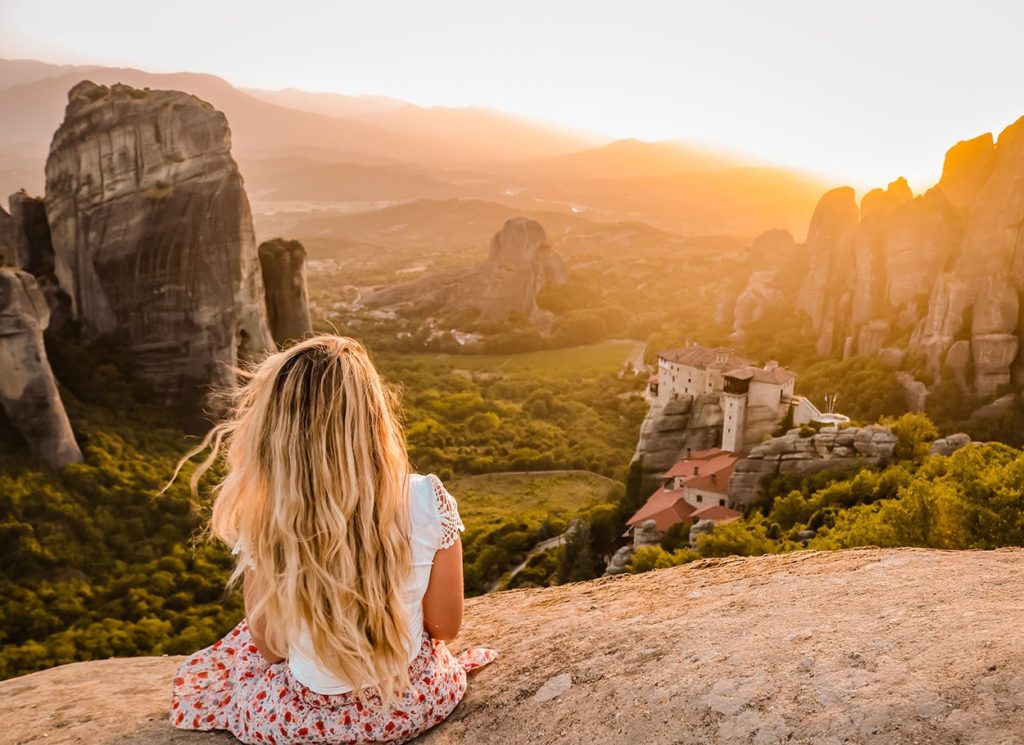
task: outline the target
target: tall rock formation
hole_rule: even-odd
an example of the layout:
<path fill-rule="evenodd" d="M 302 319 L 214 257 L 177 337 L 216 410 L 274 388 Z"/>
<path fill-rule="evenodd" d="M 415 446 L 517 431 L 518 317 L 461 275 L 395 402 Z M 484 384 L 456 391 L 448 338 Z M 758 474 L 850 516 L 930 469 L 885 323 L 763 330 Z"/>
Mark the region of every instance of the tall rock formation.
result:
<path fill-rule="evenodd" d="M 85 80 L 71 90 L 64 120 L 54 137 L 46 166 L 46 210 L 54 247 L 57 278 L 70 297 L 72 315 L 80 322 L 82 341 L 108 337 L 130 354 L 138 372 L 168 404 L 180 408 L 184 424 L 199 426 L 208 385 L 231 386 L 236 363 L 260 358 L 275 346 L 268 330 L 250 208 L 239 172 L 230 152 L 230 132 L 224 115 L 196 97 L 175 91 L 138 90 L 123 85 L 99 86 Z"/>
<path fill-rule="evenodd" d="M 981 395 L 990 395 L 1005 383 L 1024 381 L 1024 363 L 1019 359 L 1021 316 L 1020 294 L 1024 287 L 1024 171 L 1024 118 L 1004 130 L 996 142 L 989 134 L 959 143 L 947 153 L 940 182 L 921 196 L 913 197 L 904 179 L 895 180 L 886 190 L 875 190 L 864 196 L 858 216 L 851 189 L 838 189 L 825 194 L 813 217 L 807 243 L 811 261 L 796 304 L 812 321 L 819 353 L 874 354 L 897 343 L 922 351 L 932 376 L 939 377 L 947 366 L 962 385 Z"/>
<path fill-rule="evenodd" d="M 514 314 L 526 316 L 540 326 L 545 324 L 549 315 L 537 306 L 536 297 L 545 286 L 567 283 L 567 272 L 561 258 L 550 248 L 545 230 L 538 222 L 527 218 L 513 218 L 506 221 L 503 227 L 492 239 L 488 257 L 478 270 L 478 280 L 471 285 L 465 302 L 480 308 L 481 320 L 499 320 Z"/>
<path fill-rule="evenodd" d="M 750 272 L 743 287 L 735 297 L 727 294 L 721 299 L 724 305 L 718 323 L 731 324 L 734 338 L 741 339 L 748 327 L 762 318 L 770 308 L 782 306 L 792 293 L 792 275 L 806 271 L 806 255 L 803 247 L 797 244 L 788 231 L 776 229 L 764 232 L 753 240 L 747 253 L 747 264 Z"/>
<path fill-rule="evenodd" d="M 50 315 L 47 303 L 34 278 L 28 273 L 10 267 L 0 268 L 0 401 L 7 418 L 22 435 L 35 455 L 53 467 L 59 467 L 83 460 L 75 439 L 52 373 L 43 343 L 43 333 L 49 322 Z"/>
<path fill-rule="evenodd" d="M 313 332 L 309 309 L 306 278 L 306 252 L 300 241 L 277 238 L 259 244 L 258 253 L 265 293 L 268 322 L 274 341 L 282 348 L 290 342 L 301 340 Z"/>
<path fill-rule="evenodd" d="M 373 308 L 412 302 L 430 304 L 437 308 L 477 308 L 480 320 L 489 321 L 501 320 L 515 314 L 527 317 L 541 330 L 546 331 L 551 326 L 552 314 L 538 307 L 537 296 L 545 287 L 565 284 L 568 280 L 568 273 L 562 260 L 549 245 L 544 228 L 534 220 L 520 217 L 509 219 L 492 239 L 487 259 L 476 267 L 449 269 L 365 295 L 362 303 Z"/>
<path fill-rule="evenodd" d="M 951 269 L 940 274 L 931 294 L 928 313 L 913 340 L 925 351 L 931 370 L 938 370 L 944 356 L 958 338 L 969 342 L 973 371 L 973 386 L 978 393 L 989 394 L 1015 377 L 1020 383 L 1021 369 L 1011 370 L 1019 351 L 1020 311 L 1019 295 L 1024 286 L 1024 187 L 1020 176 L 1024 168 L 1024 118 L 1003 131 L 992 148 L 988 137 L 962 144 L 950 151 L 939 188 L 951 192 L 968 215 L 963 237 Z"/>
<path fill-rule="evenodd" d="M 807 275 L 797 297 L 797 307 L 810 317 L 817 337 L 817 350 L 819 355 L 829 354 L 835 346 L 835 322 L 849 312 L 852 297 L 849 287 L 842 279 L 851 276 L 854 264 L 853 246 L 858 220 L 858 211 L 852 188 L 842 187 L 825 193 L 814 212 L 807 235 L 808 263 Z"/>

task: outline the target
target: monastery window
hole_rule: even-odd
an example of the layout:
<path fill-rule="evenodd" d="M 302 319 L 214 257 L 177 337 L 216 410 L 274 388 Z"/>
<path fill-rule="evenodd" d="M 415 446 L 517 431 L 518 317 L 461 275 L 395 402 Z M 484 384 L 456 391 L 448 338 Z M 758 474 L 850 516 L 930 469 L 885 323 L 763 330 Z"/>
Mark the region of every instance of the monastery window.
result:
<path fill-rule="evenodd" d="M 699 504 L 700 503 L 703 501 L 703 496 L 698 494 L 697 496 L 696 494 L 696 500 Z"/>
<path fill-rule="evenodd" d="M 725 506 L 725 499 L 719 499 L 719 506 Z"/>

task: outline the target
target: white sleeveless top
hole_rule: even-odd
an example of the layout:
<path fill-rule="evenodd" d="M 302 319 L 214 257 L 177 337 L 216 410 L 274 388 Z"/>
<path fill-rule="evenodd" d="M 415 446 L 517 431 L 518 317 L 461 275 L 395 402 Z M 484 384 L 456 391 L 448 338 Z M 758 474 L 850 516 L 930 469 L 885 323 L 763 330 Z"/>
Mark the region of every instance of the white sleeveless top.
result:
<path fill-rule="evenodd" d="M 410 640 L 409 661 L 413 660 L 419 652 L 424 628 L 422 601 L 428 585 L 435 552 L 454 544 L 464 527 L 459 515 L 456 502 L 436 476 L 413 474 L 410 478 L 410 498 L 412 569 L 403 586 L 401 594 L 408 620 L 408 635 Z M 295 642 L 290 645 L 287 663 L 295 679 L 315 692 L 323 694 L 339 694 L 353 689 L 347 681 L 336 676 L 319 663 L 308 634 L 304 631 Z"/>

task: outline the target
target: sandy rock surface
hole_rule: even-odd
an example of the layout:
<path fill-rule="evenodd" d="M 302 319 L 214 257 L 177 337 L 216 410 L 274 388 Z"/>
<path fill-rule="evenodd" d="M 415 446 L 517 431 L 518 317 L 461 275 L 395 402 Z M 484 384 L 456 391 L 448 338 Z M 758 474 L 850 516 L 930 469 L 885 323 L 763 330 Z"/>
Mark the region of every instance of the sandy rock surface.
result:
<path fill-rule="evenodd" d="M 711 560 L 637 576 L 622 576 L 551 589 L 504 592 L 470 601 L 464 632 L 453 647 L 485 643 L 500 649 L 501 659 L 472 678 L 468 695 L 449 720 L 420 740 L 425 743 L 812 743 L 819 745 L 846 743 L 1024 743 L 1024 549 L 977 552 L 870 549 L 832 553 L 802 552 L 780 556 Z M 179 658 L 140 658 L 75 664 L 0 683 L 0 741 L 7 743 L 228 743 L 227 735 L 177 732 L 164 722 L 171 676 Z"/>

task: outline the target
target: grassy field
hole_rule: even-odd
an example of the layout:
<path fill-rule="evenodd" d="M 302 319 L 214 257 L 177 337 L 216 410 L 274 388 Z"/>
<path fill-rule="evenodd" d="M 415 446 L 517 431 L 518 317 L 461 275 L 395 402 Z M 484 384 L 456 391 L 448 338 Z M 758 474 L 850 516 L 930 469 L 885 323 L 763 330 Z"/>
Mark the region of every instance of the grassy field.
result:
<path fill-rule="evenodd" d="M 611 491 L 621 487 L 598 475 L 583 473 L 565 474 L 483 474 L 452 479 L 446 482 L 446 487 L 458 501 L 460 513 L 468 527 L 503 521 L 515 515 L 550 517 L 565 520 L 578 511 L 609 500 Z"/>
<path fill-rule="evenodd" d="M 561 349 L 506 355 L 474 355 L 424 354 L 412 355 L 413 359 L 430 364 L 458 369 L 492 371 L 496 372 L 505 371 L 524 373 L 538 377 L 561 377 L 584 376 L 621 370 L 635 343 L 628 341 L 607 341 L 597 344 Z"/>

